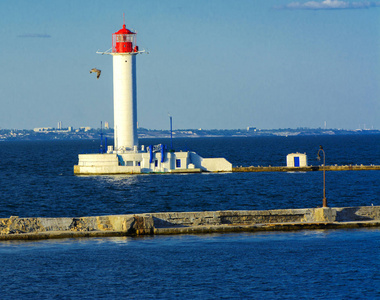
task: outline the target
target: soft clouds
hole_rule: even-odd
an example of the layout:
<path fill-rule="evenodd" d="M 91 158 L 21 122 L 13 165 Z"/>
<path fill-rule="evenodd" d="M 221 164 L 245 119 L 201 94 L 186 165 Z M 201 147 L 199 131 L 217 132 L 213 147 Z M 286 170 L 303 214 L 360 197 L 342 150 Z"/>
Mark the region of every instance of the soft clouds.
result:
<path fill-rule="evenodd" d="M 25 33 L 27 34 L 18 35 L 19 38 L 51 38 L 51 35 L 45 34 Z"/>
<path fill-rule="evenodd" d="M 360 9 L 376 7 L 380 7 L 380 2 L 371 2 L 367 1 L 361 2 L 352 2 L 336 0 L 325 0 L 321 2 L 314 1 L 310 1 L 302 3 L 298 2 L 293 2 L 283 6 L 277 8 L 284 9 L 290 9 L 311 10 L 320 10 L 343 9 Z"/>

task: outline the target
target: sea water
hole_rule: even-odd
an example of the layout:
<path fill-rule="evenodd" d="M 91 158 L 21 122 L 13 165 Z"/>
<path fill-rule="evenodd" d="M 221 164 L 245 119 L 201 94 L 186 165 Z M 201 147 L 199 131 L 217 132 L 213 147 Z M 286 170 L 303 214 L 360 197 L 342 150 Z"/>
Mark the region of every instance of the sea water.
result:
<path fill-rule="evenodd" d="M 158 298 L 213 299 L 217 298 L 288 299 L 379 299 L 380 229 L 364 230 L 303 231 L 292 233 L 262 233 L 161 237 L 75 239 L 29 242 L 0 242 L 0 264 L 2 268 L 2 279 L 0 283 L 1 298 L 56 298 L 60 299 L 87 298 Z M 0 143 L 0 217 L 70 217 L 167 211 L 185 211 L 298 208 L 322 206 L 322 172 L 290 173 L 247 173 L 115 176 L 74 176 L 72 166 L 77 163 L 77 153 L 98 149 L 99 141 L 19 141 Z M 326 153 L 326 164 L 380 164 L 380 136 L 372 135 L 352 136 L 280 137 L 187 139 L 174 139 L 175 149 L 192 150 L 205 157 L 226 157 L 234 166 L 285 165 L 287 154 L 294 152 L 307 153 L 309 165 L 321 164 L 315 157 L 321 144 Z M 343 171 L 339 172 L 326 172 L 327 199 L 330 206 L 380 205 L 380 171 Z M 152 139 L 139 141 L 146 145 L 171 142 L 167 140 Z"/>

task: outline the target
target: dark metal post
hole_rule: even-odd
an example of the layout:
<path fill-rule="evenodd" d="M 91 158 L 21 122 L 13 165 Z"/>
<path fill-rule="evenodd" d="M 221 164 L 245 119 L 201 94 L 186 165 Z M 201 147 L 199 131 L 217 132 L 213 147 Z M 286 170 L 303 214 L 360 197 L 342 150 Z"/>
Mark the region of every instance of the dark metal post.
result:
<path fill-rule="evenodd" d="M 322 146 L 320 146 L 320 149 L 318 151 L 318 160 L 320 160 L 320 152 L 324 153 L 323 154 L 323 207 L 328 207 L 327 204 L 326 194 L 325 179 L 325 151 L 324 151 Z"/>
<path fill-rule="evenodd" d="M 173 150 L 172 134 L 172 116 L 169 115 L 170 121 L 170 149 Z"/>

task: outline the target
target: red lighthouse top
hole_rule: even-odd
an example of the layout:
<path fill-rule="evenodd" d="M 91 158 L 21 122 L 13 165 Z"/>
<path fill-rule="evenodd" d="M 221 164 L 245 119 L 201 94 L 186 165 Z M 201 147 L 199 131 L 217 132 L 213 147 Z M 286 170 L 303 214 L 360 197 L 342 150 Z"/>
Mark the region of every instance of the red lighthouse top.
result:
<path fill-rule="evenodd" d="M 123 28 L 116 32 L 115 34 L 135 34 L 135 33 L 126 28 L 126 26 L 127 25 L 123 24 Z"/>
<path fill-rule="evenodd" d="M 125 53 L 138 52 L 138 46 L 136 46 L 136 33 L 133 32 L 126 28 L 125 24 L 123 24 L 123 28 L 116 32 L 112 35 L 112 53 Z"/>

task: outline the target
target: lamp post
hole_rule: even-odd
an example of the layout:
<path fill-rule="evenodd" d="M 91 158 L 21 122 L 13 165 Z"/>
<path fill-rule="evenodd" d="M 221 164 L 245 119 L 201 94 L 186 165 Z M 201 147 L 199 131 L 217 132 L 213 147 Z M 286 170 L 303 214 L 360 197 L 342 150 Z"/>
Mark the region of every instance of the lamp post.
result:
<path fill-rule="evenodd" d="M 320 149 L 318 150 L 317 159 L 319 160 L 321 159 L 320 152 L 324 153 L 323 154 L 323 207 L 328 207 L 327 204 L 326 194 L 325 181 L 325 151 L 324 151 L 322 146 L 320 144 Z"/>

